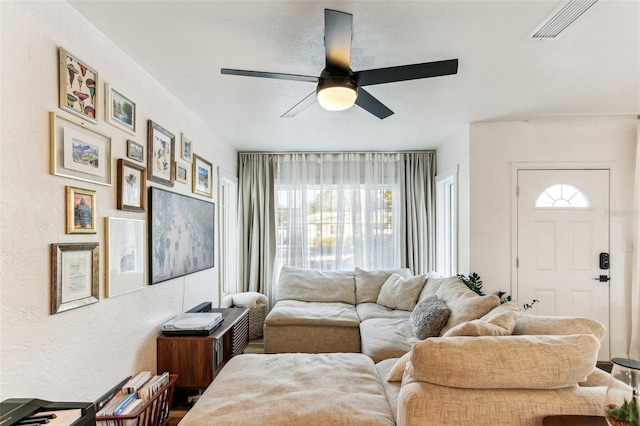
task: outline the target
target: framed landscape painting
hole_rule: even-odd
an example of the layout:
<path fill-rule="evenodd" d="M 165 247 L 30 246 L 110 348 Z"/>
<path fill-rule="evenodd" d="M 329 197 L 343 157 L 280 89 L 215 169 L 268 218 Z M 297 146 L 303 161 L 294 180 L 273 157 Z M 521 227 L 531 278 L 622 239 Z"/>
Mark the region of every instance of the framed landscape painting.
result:
<path fill-rule="evenodd" d="M 111 159 L 111 138 L 56 114 L 52 112 L 50 116 L 51 150 L 51 173 L 57 175 L 109 186 L 112 184 Z"/>
<path fill-rule="evenodd" d="M 174 180 L 175 144 L 175 136 L 170 132 L 152 120 L 148 120 L 148 144 L 147 151 L 148 161 L 147 165 L 148 169 L 147 176 L 149 180 L 169 186 L 174 186 Z"/>
<path fill-rule="evenodd" d="M 97 123 L 98 101 L 98 72 L 84 62 L 68 52 L 64 48 L 59 48 L 59 104 L 60 108 L 78 116 L 92 123 Z"/>
<path fill-rule="evenodd" d="M 192 192 L 201 195 L 212 197 L 212 177 L 213 171 L 211 163 L 194 154 L 194 160 L 192 170 Z"/>
<path fill-rule="evenodd" d="M 117 127 L 127 132 L 135 135 L 136 131 L 136 103 L 109 85 L 109 83 L 105 83 L 106 115 L 107 121 Z"/>

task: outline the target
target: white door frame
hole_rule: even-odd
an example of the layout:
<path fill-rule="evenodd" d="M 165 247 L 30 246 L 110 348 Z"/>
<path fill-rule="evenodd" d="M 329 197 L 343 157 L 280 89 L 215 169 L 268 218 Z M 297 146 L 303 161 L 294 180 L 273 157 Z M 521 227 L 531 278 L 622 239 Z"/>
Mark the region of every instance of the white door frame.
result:
<path fill-rule="evenodd" d="M 518 170 L 558 170 L 562 169 L 571 170 L 586 170 L 597 169 L 610 171 L 610 179 L 609 184 L 610 190 L 609 209 L 611 209 L 611 198 L 612 178 L 615 168 L 615 163 L 611 162 L 564 162 L 560 163 L 550 162 L 515 162 L 511 164 L 511 179 L 510 183 L 511 203 L 511 236 L 510 279 L 510 293 L 514 300 L 518 300 L 518 273 L 516 264 L 518 244 L 518 210 L 517 206 L 518 200 L 517 194 Z M 610 287 L 614 285 L 621 285 L 624 277 L 617 275 L 609 272 L 610 279 L 609 283 Z M 609 248 L 612 260 L 619 256 L 623 254 L 615 252 L 611 242 L 612 228 L 609 220 Z M 609 295 L 609 324 L 611 324 L 611 294 Z"/>

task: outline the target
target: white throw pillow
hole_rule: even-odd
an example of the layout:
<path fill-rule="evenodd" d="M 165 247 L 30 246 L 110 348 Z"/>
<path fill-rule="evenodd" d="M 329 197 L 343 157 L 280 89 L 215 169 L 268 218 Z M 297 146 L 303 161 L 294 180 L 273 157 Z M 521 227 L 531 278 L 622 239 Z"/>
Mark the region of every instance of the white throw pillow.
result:
<path fill-rule="evenodd" d="M 378 296 L 377 304 L 385 306 L 392 309 L 398 309 L 407 311 L 411 311 L 415 308 L 418 296 L 424 285 L 427 277 L 426 274 L 423 274 L 407 278 L 403 277 L 397 273 L 393 273 L 385 282 L 382 287 Z"/>
<path fill-rule="evenodd" d="M 440 332 L 442 336 L 450 329 L 461 323 L 477 319 L 490 312 L 491 310 L 500 305 L 500 300 L 497 295 L 483 296 L 478 295 L 467 287 L 463 282 L 458 279 L 457 281 L 451 280 L 442 283 L 436 292 L 436 296 L 445 303 L 451 312 L 447 323 Z"/>

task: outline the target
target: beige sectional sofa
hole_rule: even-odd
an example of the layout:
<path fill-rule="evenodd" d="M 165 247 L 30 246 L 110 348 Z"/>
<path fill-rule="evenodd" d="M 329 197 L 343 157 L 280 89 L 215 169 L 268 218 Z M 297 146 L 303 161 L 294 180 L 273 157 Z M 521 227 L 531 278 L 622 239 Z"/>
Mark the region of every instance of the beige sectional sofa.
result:
<path fill-rule="evenodd" d="M 445 302 L 451 313 L 439 336 L 418 341 L 408 323 L 411 312 L 378 304 L 382 302 L 393 305 L 394 301 L 380 296 L 384 284 L 393 279 L 391 272 L 355 270 L 349 284 L 349 273 L 322 273 L 290 269 L 283 271 L 278 289 L 278 299 L 265 324 L 265 346 L 278 354 L 242 355 L 232 358 L 182 421 L 180 425 L 394 425 L 541 425 L 545 416 L 555 414 L 601 415 L 608 375 L 595 367 L 598 349 L 606 330 L 599 322 L 584 318 L 532 316 L 522 311 L 516 303 L 501 304 L 492 297 L 480 298 L 455 278 L 427 277 L 419 290 L 405 288 L 415 295 L 414 304 L 432 295 Z M 399 283 L 411 285 L 408 272 L 401 271 Z M 323 285 L 330 286 L 334 279 L 341 284 L 325 291 L 316 291 Z M 400 297 L 403 291 L 392 291 L 392 299 Z M 295 281 L 305 290 L 296 293 Z M 406 300 L 395 300 L 405 307 Z"/>

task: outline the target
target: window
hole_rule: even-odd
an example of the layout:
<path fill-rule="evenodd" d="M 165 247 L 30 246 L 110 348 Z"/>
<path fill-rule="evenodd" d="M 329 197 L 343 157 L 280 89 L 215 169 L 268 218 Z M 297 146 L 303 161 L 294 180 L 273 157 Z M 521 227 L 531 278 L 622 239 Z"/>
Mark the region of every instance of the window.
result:
<path fill-rule="evenodd" d="M 588 198 L 584 193 L 572 185 L 564 184 L 555 184 L 545 189 L 538 197 L 535 203 L 535 208 L 588 208 L 590 205 Z"/>
<path fill-rule="evenodd" d="M 306 185 L 304 189 L 283 185 L 276 185 L 277 227 L 276 237 L 278 269 L 282 266 L 292 266 L 326 270 L 351 270 L 356 266 L 364 268 L 395 268 L 399 263 L 398 203 L 393 200 L 399 200 L 399 188 L 395 185 L 372 186 L 372 185 L 351 185 L 346 189 L 340 185 Z"/>
<path fill-rule="evenodd" d="M 237 221 L 237 193 L 238 189 L 237 178 L 229 173 L 219 169 L 219 214 L 220 218 L 219 227 L 220 260 L 219 277 L 222 296 L 233 294 L 238 292 Z"/>
<path fill-rule="evenodd" d="M 437 272 L 442 275 L 447 276 L 452 276 L 457 274 L 457 166 L 456 168 L 448 170 L 436 176 L 436 258 Z"/>

